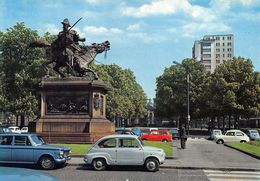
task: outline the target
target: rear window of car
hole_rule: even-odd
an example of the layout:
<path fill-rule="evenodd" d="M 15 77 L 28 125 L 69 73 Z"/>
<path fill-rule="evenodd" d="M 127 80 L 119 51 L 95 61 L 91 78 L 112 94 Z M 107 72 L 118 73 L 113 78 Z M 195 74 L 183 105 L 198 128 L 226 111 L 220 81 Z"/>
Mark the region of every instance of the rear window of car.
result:
<path fill-rule="evenodd" d="M 111 138 L 103 140 L 99 143 L 98 142 L 98 147 L 103 148 L 115 148 L 116 146 L 116 139 L 114 138 Z"/>
<path fill-rule="evenodd" d="M 13 136 L 0 136 L 0 145 L 11 145 L 12 143 Z"/>
<path fill-rule="evenodd" d="M 236 136 L 244 136 L 244 134 L 240 132 L 236 132 Z"/>

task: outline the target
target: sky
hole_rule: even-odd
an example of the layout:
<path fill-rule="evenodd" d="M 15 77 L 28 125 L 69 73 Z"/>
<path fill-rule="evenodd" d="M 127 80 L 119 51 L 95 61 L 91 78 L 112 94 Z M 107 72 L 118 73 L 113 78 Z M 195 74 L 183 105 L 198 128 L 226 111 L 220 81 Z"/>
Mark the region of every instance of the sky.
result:
<path fill-rule="evenodd" d="M 4 31 L 13 26 L 18 22 L 24 22 L 26 26 L 37 31 L 42 36 L 46 31 L 55 34 L 62 30 L 62 23 L 63 19 L 68 18 L 72 26 L 78 19 L 82 17 L 82 19 L 74 28 L 80 36 L 86 38 L 86 45 L 93 43 L 99 43 L 109 40 L 111 44 L 111 48 L 105 60 L 104 54 L 99 54 L 96 58 L 96 64 L 117 64 L 125 69 L 130 69 L 134 72 L 137 81 L 143 88 L 148 98 L 155 98 L 156 78 L 163 74 L 164 69 L 173 65 L 172 61 L 180 62 L 186 58 L 191 58 L 192 54 L 192 48 L 194 41 L 202 39 L 204 35 L 213 34 L 234 34 L 234 55 L 252 59 L 255 71 L 260 71 L 260 0 L 0 0 L 0 31 Z"/>

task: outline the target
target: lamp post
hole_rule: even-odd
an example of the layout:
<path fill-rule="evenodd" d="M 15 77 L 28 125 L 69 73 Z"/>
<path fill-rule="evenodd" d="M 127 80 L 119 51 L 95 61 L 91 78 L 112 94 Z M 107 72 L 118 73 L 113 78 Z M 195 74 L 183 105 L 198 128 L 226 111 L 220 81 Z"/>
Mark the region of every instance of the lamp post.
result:
<path fill-rule="evenodd" d="M 186 73 L 187 77 L 186 76 L 187 84 L 187 132 L 189 136 L 189 130 L 190 124 L 189 126 L 190 118 L 190 108 L 189 101 L 190 103 L 189 92 L 189 88 L 190 90 L 189 86 L 190 82 L 189 84 L 189 73 L 188 69 L 185 68 Z M 174 61 L 172 62 L 177 65 L 181 66 L 183 65 L 178 62 Z"/>

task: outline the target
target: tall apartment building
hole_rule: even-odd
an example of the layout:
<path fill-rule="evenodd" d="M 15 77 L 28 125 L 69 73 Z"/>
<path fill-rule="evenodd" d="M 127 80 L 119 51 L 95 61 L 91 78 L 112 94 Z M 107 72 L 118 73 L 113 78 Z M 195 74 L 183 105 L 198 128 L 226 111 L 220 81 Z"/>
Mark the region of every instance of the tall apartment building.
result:
<path fill-rule="evenodd" d="M 224 62 L 232 59 L 234 55 L 234 38 L 233 34 L 229 34 L 225 35 L 205 35 L 202 40 L 196 40 L 194 43 L 192 50 L 192 58 L 193 58 L 197 61 L 201 61 L 207 71 L 213 72 L 217 66 Z"/>

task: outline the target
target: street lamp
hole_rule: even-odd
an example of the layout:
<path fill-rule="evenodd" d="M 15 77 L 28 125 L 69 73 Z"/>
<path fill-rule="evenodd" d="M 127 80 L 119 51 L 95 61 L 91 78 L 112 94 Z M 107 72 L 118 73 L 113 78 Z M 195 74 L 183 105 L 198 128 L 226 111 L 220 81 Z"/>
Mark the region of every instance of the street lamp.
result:
<path fill-rule="evenodd" d="M 190 90 L 189 86 L 190 82 L 189 84 L 189 72 L 187 68 L 185 68 L 186 73 L 187 77 L 187 129 L 188 127 L 187 132 L 189 136 L 189 130 L 190 124 L 189 126 L 190 118 L 190 108 L 189 101 L 190 103 L 189 98 L 190 100 L 189 95 L 189 88 Z M 174 61 L 172 62 L 175 64 L 180 66 L 184 66 L 178 62 Z"/>

